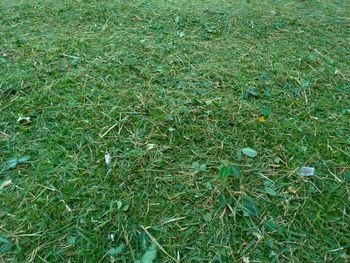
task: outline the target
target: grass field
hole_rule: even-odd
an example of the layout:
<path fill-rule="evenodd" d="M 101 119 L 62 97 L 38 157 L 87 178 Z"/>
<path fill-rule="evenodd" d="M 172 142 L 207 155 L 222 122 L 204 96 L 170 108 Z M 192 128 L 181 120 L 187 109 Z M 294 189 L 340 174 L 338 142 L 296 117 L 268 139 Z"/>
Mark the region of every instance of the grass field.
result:
<path fill-rule="evenodd" d="M 1 0 L 0 5 L 0 262 L 319 262 L 350 262 L 350 2 L 341 0 L 231 0 L 152 0 L 112 1 L 62 0 Z M 315 167 L 315 176 L 302 178 L 297 170 L 304 166 Z M 109 154 L 112 162 L 107 166 L 104 157 Z"/>

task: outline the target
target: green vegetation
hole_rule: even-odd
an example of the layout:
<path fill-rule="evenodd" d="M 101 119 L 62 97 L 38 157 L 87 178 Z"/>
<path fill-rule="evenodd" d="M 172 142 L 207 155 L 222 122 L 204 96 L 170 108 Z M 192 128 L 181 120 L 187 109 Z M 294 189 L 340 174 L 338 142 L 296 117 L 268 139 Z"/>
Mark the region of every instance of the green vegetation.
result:
<path fill-rule="evenodd" d="M 0 8 L 0 261 L 30 262 L 224 262 L 345 262 L 350 256 L 350 64 L 349 1 L 333 0 L 306 1 L 298 0 L 252 0 L 248 1 L 190 0 L 77 1 L 1 0 Z M 315 176 L 301 177 L 297 170 L 303 166 L 315 167 Z M 105 162 L 106 153 L 112 158 L 109 166 Z"/>

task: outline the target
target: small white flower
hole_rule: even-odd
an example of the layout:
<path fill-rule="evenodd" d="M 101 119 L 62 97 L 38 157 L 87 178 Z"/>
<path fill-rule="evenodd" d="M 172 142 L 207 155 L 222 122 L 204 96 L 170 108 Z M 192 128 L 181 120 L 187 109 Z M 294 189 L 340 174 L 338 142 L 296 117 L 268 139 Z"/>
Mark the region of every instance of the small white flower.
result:
<path fill-rule="evenodd" d="M 110 166 L 111 162 L 111 156 L 109 154 L 105 154 L 105 162 L 107 166 Z"/>

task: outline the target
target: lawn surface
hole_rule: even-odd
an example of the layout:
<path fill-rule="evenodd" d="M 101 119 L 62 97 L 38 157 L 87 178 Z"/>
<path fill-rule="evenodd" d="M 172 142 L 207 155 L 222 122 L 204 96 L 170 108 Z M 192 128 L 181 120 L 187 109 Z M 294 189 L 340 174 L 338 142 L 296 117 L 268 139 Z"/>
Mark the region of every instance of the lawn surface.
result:
<path fill-rule="evenodd" d="M 248 1 L 190 0 L 77 1 L 1 0 L 0 9 L 0 261 L 23 262 L 150 262 L 157 252 L 155 262 L 342 262 L 349 259 L 350 251 L 350 45 L 350 2 L 341 0 L 304 1 L 300 0 L 252 0 Z M 303 166 L 315 167 L 315 176 L 301 177 L 297 170 Z M 111 164 L 106 166 L 105 154 L 110 154 Z"/>

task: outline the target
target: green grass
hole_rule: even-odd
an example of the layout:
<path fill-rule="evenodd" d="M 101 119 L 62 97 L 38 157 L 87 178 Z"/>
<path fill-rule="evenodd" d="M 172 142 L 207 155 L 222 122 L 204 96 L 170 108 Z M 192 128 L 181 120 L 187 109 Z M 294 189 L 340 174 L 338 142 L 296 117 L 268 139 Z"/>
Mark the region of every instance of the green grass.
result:
<path fill-rule="evenodd" d="M 0 4 L 0 150 L 0 183 L 8 182 L 0 191 L 0 261 L 9 262 L 133 262 L 139 259 L 151 245 L 152 237 L 158 242 L 156 262 L 172 262 L 171 256 L 181 262 L 236 262 L 249 259 L 253 262 L 342 262 L 350 259 L 350 189 L 347 175 L 350 171 L 350 31 L 350 5 L 348 1 L 334 0 L 305 1 L 299 0 L 256 0 L 246 1 L 192 0 L 74 1 L 2 0 Z M 30 160 L 9 169 L 4 166 L 9 158 L 30 156 Z M 315 166 L 316 176 L 308 178 L 299 176 L 297 170 L 303 166 Z M 240 155 L 244 147 L 253 148 L 259 154 L 254 158 Z M 263 108 L 272 110 L 264 123 L 258 121 Z M 107 168 L 104 159 L 106 152 L 112 156 L 111 168 Z M 236 171 L 227 176 L 224 168 L 232 164 Z M 121 251 L 108 251 L 123 244 Z M 244 96 L 248 90 L 257 95 Z M 31 119 L 18 121 L 19 117 Z"/>

